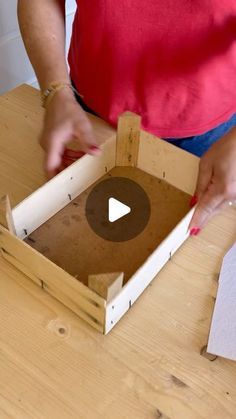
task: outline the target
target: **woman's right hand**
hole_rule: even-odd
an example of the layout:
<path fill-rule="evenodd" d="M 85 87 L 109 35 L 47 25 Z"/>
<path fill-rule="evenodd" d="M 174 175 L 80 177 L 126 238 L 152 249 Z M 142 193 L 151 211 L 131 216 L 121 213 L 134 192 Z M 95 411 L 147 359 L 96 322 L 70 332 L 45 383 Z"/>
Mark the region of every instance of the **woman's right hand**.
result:
<path fill-rule="evenodd" d="M 56 93 L 49 104 L 46 110 L 43 131 L 40 139 L 40 143 L 46 153 L 45 165 L 45 169 L 49 178 L 51 178 L 56 175 L 61 166 L 63 154 L 67 144 L 72 141 L 72 140 L 78 144 L 78 150 L 93 155 L 97 155 L 101 152 L 94 135 L 92 126 L 85 112 L 77 102 L 72 91 L 68 88 L 64 88 Z"/>

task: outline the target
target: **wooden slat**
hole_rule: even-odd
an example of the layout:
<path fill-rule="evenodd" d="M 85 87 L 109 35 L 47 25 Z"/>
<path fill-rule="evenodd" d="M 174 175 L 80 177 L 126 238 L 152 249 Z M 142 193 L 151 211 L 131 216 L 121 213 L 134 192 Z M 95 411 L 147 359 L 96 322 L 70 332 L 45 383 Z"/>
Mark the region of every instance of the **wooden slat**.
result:
<path fill-rule="evenodd" d="M 113 273 L 108 273 L 92 275 L 89 275 L 88 280 L 88 284 L 89 288 L 105 299 L 106 301 L 110 301 L 112 299 L 121 291 L 123 283 L 124 276 L 124 272 L 115 272 Z"/>
<path fill-rule="evenodd" d="M 95 329 L 104 334 L 104 327 L 105 309 L 98 315 L 94 311 L 93 307 L 84 310 L 84 305 L 80 303 L 80 301 L 75 294 L 74 297 L 70 297 L 64 294 L 60 287 L 47 287 L 46 285 L 45 291 L 62 303 L 68 308 L 76 314 L 87 323 Z"/>
<path fill-rule="evenodd" d="M 99 156 L 95 156 L 86 155 L 52 179 L 32 194 L 13 209 L 13 216 L 15 224 L 17 236 L 21 238 L 26 237 L 60 210 L 66 206 L 69 202 L 85 190 L 98 179 L 115 166 L 115 149 L 116 145 L 115 136 L 101 146 L 103 153 Z"/>
<path fill-rule="evenodd" d="M 141 130 L 138 160 L 137 167 L 154 176 L 161 179 L 165 179 L 170 184 L 189 194 L 193 194 L 195 190 L 198 173 L 199 162 L 199 158 L 152 135 Z"/>
<path fill-rule="evenodd" d="M 161 244 L 150 256 L 132 277 L 122 289 L 118 296 L 116 296 L 113 300 L 109 302 L 106 308 L 106 312 L 105 333 L 108 333 L 121 318 L 131 307 L 133 304 L 151 282 L 157 274 L 168 261 L 179 247 L 182 245 L 189 235 L 188 226 L 193 214 L 194 209 L 192 209 Z"/>
<path fill-rule="evenodd" d="M 90 319 L 90 325 L 92 318 L 94 324 L 99 326 L 103 331 L 105 307 L 105 301 L 99 296 L 77 280 L 67 273 L 22 241 L 10 233 L 5 229 L 0 226 L 0 244 L 2 249 L 22 264 L 35 276 L 39 279 L 42 286 L 48 292 L 63 303 L 73 311 L 86 320 Z M 19 262 L 17 267 L 21 269 Z"/>
<path fill-rule="evenodd" d="M 11 232 L 11 233 L 15 234 L 15 228 L 12 213 L 9 197 L 8 195 L 4 196 L 0 199 L 0 224 Z"/>
<path fill-rule="evenodd" d="M 104 329 L 103 324 L 101 324 L 92 316 L 81 310 L 80 306 L 69 298 L 68 299 L 65 295 L 55 288 L 53 289 L 49 288 L 47 285 L 34 275 L 33 275 L 31 271 L 13 256 L 4 250 L 2 248 L 2 254 L 3 258 L 16 268 L 20 272 L 25 275 L 26 278 L 31 280 L 43 289 L 43 290 L 62 303 L 81 318 L 88 323 L 94 328 L 103 333 Z"/>
<path fill-rule="evenodd" d="M 116 163 L 116 166 L 136 166 L 138 157 L 139 149 L 139 138 L 140 134 L 141 118 L 140 116 L 130 112 L 126 112 L 119 117 L 117 133 Z"/>
<path fill-rule="evenodd" d="M 43 287 L 42 286 L 42 281 L 33 274 L 32 273 L 23 263 L 10 254 L 4 249 L 2 249 L 2 255 L 5 260 L 6 260 L 17 269 L 21 272 L 29 279 L 30 279 L 39 286 Z"/>

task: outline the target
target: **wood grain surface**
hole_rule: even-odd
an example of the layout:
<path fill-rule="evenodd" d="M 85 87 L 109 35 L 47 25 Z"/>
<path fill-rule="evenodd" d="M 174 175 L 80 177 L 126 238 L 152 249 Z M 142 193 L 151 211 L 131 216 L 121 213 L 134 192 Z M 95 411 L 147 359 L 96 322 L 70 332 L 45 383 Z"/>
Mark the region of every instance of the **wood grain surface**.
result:
<path fill-rule="evenodd" d="M 29 419 L 208 419 L 233 419 L 236 415 L 236 363 L 219 357 L 212 361 L 200 354 L 207 341 L 217 286 L 217 281 L 223 256 L 236 239 L 236 209 L 230 209 L 216 217 L 198 237 L 190 238 L 181 248 L 111 333 L 106 336 L 101 335 L 4 261 L 0 259 L 0 368 L 1 372 L 0 389 L 0 418 Z M 42 168 L 43 154 L 36 142 L 41 125 L 42 114 L 38 92 L 24 85 L 0 99 L 0 195 L 8 192 L 14 205 L 20 201 L 45 181 Z M 108 135 L 110 128 L 94 119 L 97 134 Z"/>

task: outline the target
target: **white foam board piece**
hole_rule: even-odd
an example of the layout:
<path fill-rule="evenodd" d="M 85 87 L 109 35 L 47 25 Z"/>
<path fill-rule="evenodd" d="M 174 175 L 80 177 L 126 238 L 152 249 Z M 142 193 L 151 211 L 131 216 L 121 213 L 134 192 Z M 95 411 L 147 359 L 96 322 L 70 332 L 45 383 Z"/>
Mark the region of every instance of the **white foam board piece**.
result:
<path fill-rule="evenodd" d="M 219 283 L 216 301 L 213 314 L 208 343 L 207 352 L 227 358 L 232 360 L 236 360 L 236 242 L 225 256 L 223 260 L 222 266 L 219 279 Z"/>

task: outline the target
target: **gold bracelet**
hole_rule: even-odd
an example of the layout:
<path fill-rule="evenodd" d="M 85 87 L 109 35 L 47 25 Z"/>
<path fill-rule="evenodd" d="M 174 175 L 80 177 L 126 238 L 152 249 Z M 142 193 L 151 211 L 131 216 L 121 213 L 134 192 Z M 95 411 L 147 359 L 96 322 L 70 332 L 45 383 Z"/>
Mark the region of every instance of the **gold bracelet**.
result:
<path fill-rule="evenodd" d="M 79 95 L 75 88 L 68 82 L 52 82 L 46 90 L 44 90 L 41 94 L 42 106 L 46 109 L 56 93 L 61 90 L 65 88 L 69 88 L 75 93 Z"/>

